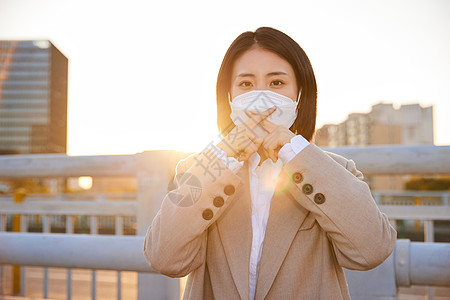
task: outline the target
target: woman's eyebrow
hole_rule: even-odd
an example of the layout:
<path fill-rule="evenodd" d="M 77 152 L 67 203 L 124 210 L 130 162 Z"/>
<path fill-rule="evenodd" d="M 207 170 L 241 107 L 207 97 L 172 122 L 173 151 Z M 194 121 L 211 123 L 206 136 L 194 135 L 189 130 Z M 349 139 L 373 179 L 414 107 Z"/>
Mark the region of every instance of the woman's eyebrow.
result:
<path fill-rule="evenodd" d="M 266 76 L 270 76 L 283 75 L 289 75 L 285 72 L 280 71 L 276 72 L 271 72 L 266 75 Z"/>
<path fill-rule="evenodd" d="M 265 75 L 267 76 L 271 76 L 284 75 L 288 76 L 289 75 L 285 72 L 281 71 L 274 71 L 269 73 Z M 256 76 L 252 73 L 240 73 L 234 78 L 245 77 L 254 77 Z"/>
<path fill-rule="evenodd" d="M 248 76 L 252 77 L 255 77 L 255 75 L 251 73 L 240 73 L 242 74 L 238 74 L 236 77 L 236 78 L 241 77 L 250 77 Z"/>

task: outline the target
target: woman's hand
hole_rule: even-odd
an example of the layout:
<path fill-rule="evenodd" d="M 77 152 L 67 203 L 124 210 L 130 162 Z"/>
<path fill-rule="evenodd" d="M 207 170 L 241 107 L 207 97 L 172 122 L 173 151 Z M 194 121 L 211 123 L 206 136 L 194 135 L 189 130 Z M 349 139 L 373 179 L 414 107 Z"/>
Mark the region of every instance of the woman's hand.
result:
<path fill-rule="evenodd" d="M 277 125 L 268 120 L 269 119 L 263 118 L 259 124 L 268 133 L 265 137 L 262 143 L 262 147 L 266 150 L 268 157 L 275 163 L 278 159 L 278 151 L 296 135 L 288 129 L 282 125 Z"/>
<path fill-rule="evenodd" d="M 261 113 L 246 113 L 249 117 L 246 123 L 234 127 L 223 140 L 216 144 L 219 148 L 226 152 L 228 157 L 234 157 L 240 161 L 246 161 L 253 153 L 257 152 L 263 142 L 268 134 L 267 129 L 263 130 L 257 130 L 261 123 L 276 110 L 276 107 L 272 107 Z M 269 124 L 265 126 L 272 126 Z"/>

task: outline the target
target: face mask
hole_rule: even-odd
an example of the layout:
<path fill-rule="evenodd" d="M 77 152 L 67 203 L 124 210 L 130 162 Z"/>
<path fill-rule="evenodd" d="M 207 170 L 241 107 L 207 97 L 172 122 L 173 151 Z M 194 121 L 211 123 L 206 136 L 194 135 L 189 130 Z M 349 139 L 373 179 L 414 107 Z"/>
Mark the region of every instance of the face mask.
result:
<path fill-rule="evenodd" d="M 242 94 L 236 97 L 231 101 L 229 95 L 229 101 L 231 109 L 230 117 L 236 126 L 245 123 L 249 118 L 244 111 L 249 110 L 262 112 L 276 105 L 277 109 L 266 119 L 277 125 L 282 125 L 289 129 L 294 122 L 297 116 L 297 105 L 301 95 L 301 91 L 296 102 L 292 101 L 289 97 L 267 90 L 252 90 L 252 91 Z"/>

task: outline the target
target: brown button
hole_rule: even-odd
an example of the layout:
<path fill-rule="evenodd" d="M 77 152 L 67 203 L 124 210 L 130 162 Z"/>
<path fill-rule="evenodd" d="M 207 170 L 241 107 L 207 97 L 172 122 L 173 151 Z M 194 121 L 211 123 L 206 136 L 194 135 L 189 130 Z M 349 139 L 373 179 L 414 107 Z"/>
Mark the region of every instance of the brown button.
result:
<path fill-rule="evenodd" d="M 303 181 L 303 177 L 301 173 L 297 172 L 295 172 L 292 177 L 295 184 L 296 183 L 301 183 Z"/>
<path fill-rule="evenodd" d="M 235 190 L 235 189 L 233 185 L 228 185 L 224 187 L 224 193 L 229 196 L 234 194 Z"/>
<path fill-rule="evenodd" d="M 215 207 L 222 207 L 224 203 L 224 201 L 223 197 L 219 196 L 218 196 L 213 199 L 213 203 Z"/>
<path fill-rule="evenodd" d="M 205 209 L 202 214 L 202 217 L 206 220 L 211 220 L 213 217 L 213 211 L 210 209 Z"/>
<path fill-rule="evenodd" d="M 323 204 L 325 201 L 325 197 L 322 193 L 318 193 L 314 196 L 314 200 L 316 204 Z"/>
<path fill-rule="evenodd" d="M 304 186 L 303 184 L 302 190 L 304 194 L 309 195 L 313 192 L 313 188 L 311 184 L 305 184 Z"/>

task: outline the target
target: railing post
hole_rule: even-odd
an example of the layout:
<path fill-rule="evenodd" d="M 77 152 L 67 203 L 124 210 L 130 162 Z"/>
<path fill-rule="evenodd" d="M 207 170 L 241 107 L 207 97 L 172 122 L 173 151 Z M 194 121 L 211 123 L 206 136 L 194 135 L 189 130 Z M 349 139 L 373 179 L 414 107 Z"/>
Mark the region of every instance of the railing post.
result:
<path fill-rule="evenodd" d="M 72 298 L 72 269 L 68 268 L 67 271 L 67 280 L 66 284 L 67 290 L 66 292 L 67 296 L 67 300 L 71 300 Z M 72 234 L 74 233 L 73 220 L 73 216 L 71 215 L 66 215 L 66 234 Z"/>
<path fill-rule="evenodd" d="M 13 266 L 13 295 L 18 295 L 25 296 L 23 275 L 24 268 L 17 266 Z M 24 228 L 25 224 L 24 220 L 23 215 L 14 215 L 13 217 L 12 232 L 18 232 L 25 231 Z M 23 188 L 18 188 L 14 193 L 14 203 L 22 203 L 26 197 L 26 190 Z"/>
<path fill-rule="evenodd" d="M 0 265 L 0 295 L 3 295 L 4 293 L 4 286 L 5 282 L 4 277 L 4 270 L 3 265 Z M 7 224 L 6 220 L 7 216 L 0 213 L 0 232 L 6 231 Z"/>
<path fill-rule="evenodd" d="M 98 233 L 98 217 L 95 215 L 91 215 L 90 218 L 90 234 L 95 235 L 99 234 Z M 94 300 L 96 299 L 96 270 L 92 270 L 91 273 L 91 299 Z"/>
<path fill-rule="evenodd" d="M 381 205 L 381 196 L 380 192 L 376 191 L 372 192 L 372 194 L 377 205 Z"/>
<path fill-rule="evenodd" d="M 43 298 L 48 298 L 48 287 L 49 287 L 48 283 L 48 279 L 49 275 L 48 268 L 44 267 L 46 268 L 43 268 Z M 50 233 L 51 231 L 51 222 L 50 217 L 49 215 L 45 215 L 43 216 L 42 217 L 42 223 L 43 233 Z"/>
<path fill-rule="evenodd" d="M 427 242 L 434 242 L 434 224 L 433 220 L 424 220 L 424 241 Z"/>
<path fill-rule="evenodd" d="M 426 243 L 433 242 L 434 242 L 434 224 L 433 220 L 424 220 L 424 240 Z M 433 296 L 435 295 L 434 291 L 434 287 L 430 286 L 427 287 L 428 296 L 428 300 L 434 300 L 435 297 Z"/>
<path fill-rule="evenodd" d="M 168 183 L 171 179 L 171 175 L 175 167 L 176 161 L 173 161 L 174 156 L 172 151 L 149 151 L 137 154 L 138 169 L 137 172 L 137 202 L 138 206 L 136 220 L 137 218 L 137 235 L 144 236 L 153 219 L 160 207 L 162 201 L 167 192 Z M 174 279 L 156 274 L 148 274 L 138 273 L 138 300 L 159 299 L 179 299 L 180 290 L 179 279 Z"/>
<path fill-rule="evenodd" d="M 442 205 L 447 206 L 449 206 L 449 197 L 450 193 L 448 192 L 446 192 L 442 194 Z"/>
<path fill-rule="evenodd" d="M 120 216 L 116 215 L 115 218 L 115 235 L 118 236 L 122 236 L 123 234 L 123 216 Z M 122 289 L 121 284 L 122 280 L 121 277 L 121 273 L 119 270 L 117 273 L 117 300 L 121 300 L 122 298 Z"/>

